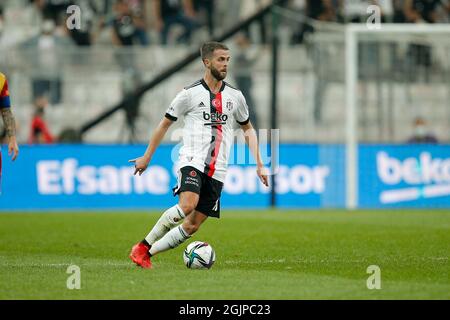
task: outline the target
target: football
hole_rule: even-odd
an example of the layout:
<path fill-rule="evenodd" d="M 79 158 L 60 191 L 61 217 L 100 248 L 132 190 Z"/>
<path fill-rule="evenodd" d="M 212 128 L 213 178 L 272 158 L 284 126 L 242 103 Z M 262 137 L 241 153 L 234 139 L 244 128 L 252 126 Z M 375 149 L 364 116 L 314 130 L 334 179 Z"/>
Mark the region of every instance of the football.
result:
<path fill-rule="evenodd" d="M 215 261 L 215 252 L 213 248 L 208 243 L 200 241 L 196 241 L 191 243 L 190 243 L 184 251 L 183 256 L 184 262 L 187 267 L 191 269 L 210 269 Z"/>

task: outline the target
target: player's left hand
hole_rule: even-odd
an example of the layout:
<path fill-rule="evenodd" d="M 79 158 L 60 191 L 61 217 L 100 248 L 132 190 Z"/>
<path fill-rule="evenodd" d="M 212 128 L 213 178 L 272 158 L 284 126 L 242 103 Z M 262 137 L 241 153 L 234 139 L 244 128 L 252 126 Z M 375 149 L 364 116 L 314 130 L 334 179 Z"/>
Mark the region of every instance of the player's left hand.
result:
<path fill-rule="evenodd" d="M 11 156 L 12 156 L 12 161 L 15 161 L 17 157 L 19 152 L 19 148 L 17 143 L 15 137 L 11 137 L 9 140 L 8 147 L 8 155 Z"/>
<path fill-rule="evenodd" d="M 261 166 L 257 168 L 257 174 L 263 184 L 267 187 L 269 186 L 268 182 L 268 178 L 267 169 L 262 166 Z"/>

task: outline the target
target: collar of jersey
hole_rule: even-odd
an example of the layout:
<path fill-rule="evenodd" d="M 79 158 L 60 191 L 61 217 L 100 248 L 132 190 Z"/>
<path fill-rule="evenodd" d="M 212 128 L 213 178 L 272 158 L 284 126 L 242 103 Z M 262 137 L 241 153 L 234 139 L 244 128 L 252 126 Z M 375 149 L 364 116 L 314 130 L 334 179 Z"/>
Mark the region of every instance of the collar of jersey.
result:
<path fill-rule="evenodd" d="M 199 80 L 201 81 L 201 83 L 205 89 L 209 91 L 211 93 L 212 93 L 209 87 L 205 81 L 204 79 Z M 225 85 L 225 81 L 222 81 L 222 85 L 219 91 L 220 92 L 222 92 L 224 90 L 226 83 Z"/>

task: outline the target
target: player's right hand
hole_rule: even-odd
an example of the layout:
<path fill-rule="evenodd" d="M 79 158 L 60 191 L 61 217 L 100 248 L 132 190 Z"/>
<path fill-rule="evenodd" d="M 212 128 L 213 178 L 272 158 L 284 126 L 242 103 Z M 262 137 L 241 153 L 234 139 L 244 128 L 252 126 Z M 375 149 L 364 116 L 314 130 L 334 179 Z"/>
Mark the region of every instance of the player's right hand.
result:
<path fill-rule="evenodd" d="M 269 186 L 268 179 L 268 172 L 267 168 L 266 168 L 262 166 L 258 166 L 257 169 L 257 174 L 263 184 L 267 187 Z"/>
<path fill-rule="evenodd" d="M 19 153 L 19 148 L 17 143 L 15 137 L 11 137 L 8 144 L 8 155 L 11 156 L 12 156 L 12 161 L 15 161 Z"/>
<path fill-rule="evenodd" d="M 144 157 L 140 157 L 135 159 L 129 160 L 130 163 L 134 163 L 135 165 L 135 170 L 134 174 L 135 176 L 138 172 L 140 177 L 141 176 L 143 172 L 147 169 L 149 161 L 147 161 Z"/>

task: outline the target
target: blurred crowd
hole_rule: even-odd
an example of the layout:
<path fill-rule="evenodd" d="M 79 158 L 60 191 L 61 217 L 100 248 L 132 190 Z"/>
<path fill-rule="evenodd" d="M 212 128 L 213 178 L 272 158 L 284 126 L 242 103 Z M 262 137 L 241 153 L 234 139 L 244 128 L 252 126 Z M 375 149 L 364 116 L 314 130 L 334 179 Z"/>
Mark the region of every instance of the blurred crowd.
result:
<path fill-rule="evenodd" d="M 34 26 L 38 30 L 70 39 L 72 45 L 89 46 L 97 42 L 101 33 L 106 29 L 110 30 L 108 37 L 111 43 L 117 46 L 181 43 L 190 43 L 193 33 L 201 29 L 210 36 L 216 35 L 234 23 L 246 17 L 269 4 L 272 0 L 229 0 L 225 1 L 211 0 L 13 0 L 2 0 L 0 4 L 0 38 L 5 24 L 6 10 L 11 9 L 21 12 L 21 23 Z M 285 0 L 285 6 L 307 17 L 318 21 L 343 23 L 367 21 L 368 15 L 367 8 L 372 5 L 377 5 L 381 10 L 381 22 L 406 23 L 448 23 L 450 14 L 450 0 Z M 67 8 L 72 5 L 77 5 L 81 10 L 81 28 L 70 30 L 65 26 L 68 16 Z M 306 20 L 293 27 L 291 40 L 293 44 L 301 43 L 307 33 L 313 31 L 312 25 Z M 268 19 L 262 19 L 258 22 L 261 32 L 257 39 L 250 39 L 254 42 L 267 43 Z M 16 14 L 12 13 L 10 20 L 14 20 Z"/>
<path fill-rule="evenodd" d="M 381 23 L 450 23 L 450 0 L 294 0 L 290 4 L 299 11 L 303 11 L 308 18 L 323 22 L 348 23 L 365 23 L 374 12 L 367 9 L 374 5 L 379 6 L 381 17 Z M 293 34 L 292 39 L 292 43 L 301 43 L 309 32 L 315 31 L 312 24 L 307 21 L 300 24 Z"/>
<path fill-rule="evenodd" d="M 220 34 L 252 14 L 270 4 L 271 0 L 84 0 L 0 0 L 0 49 L 10 46 L 19 46 L 32 54 L 25 60 L 34 67 L 29 70 L 31 82 L 32 100 L 35 107 L 29 138 L 30 143 L 51 142 L 56 140 L 46 125 L 44 111 L 48 105 L 56 105 L 61 102 L 63 81 L 58 60 L 57 48 L 63 49 L 105 44 L 118 47 L 183 44 L 188 45 Z M 373 5 L 379 6 L 382 23 L 450 23 L 450 0 L 286 0 L 283 5 L 301 19 L 281 19 L 289 29 L 289 35 L 283 38 L 292 45 L 302 44 L 318 23 L 339 23 L 366 22 L 371 14 L 367 9 Z M 258 128 L 258 119 L 253 107 L 252 88 L 252 67 L 260 55 L 250 51 L 251 44 L 265 44 L 270 43 L 271 17 L 263 17 L 257 20 L 253 29 L 248 28 L 235 37 L 236 53 L 236 68 L 235 81 L 248 99 L 252 121 Z M 142 80 L 142 76 L 134 65 L 133 50 L 117 50 L 115 57 L 124 74 L 123 95 L 138 87 Z M 420 58 L 415 65 L 430 66 L 431 49 L 425 46 L 411 45 L 410 51 Z M 80 9 L 80 28 L 70 28 L 67 23 L 69 16 L 75 12 L 66 10 L 74 4 Z M 318 98 L 315 119 L 320 121 L 321 102 Z M 126 115 L 131 127 L 137 112 Z M 138 102 L 131 106 L 126 110 L 137 110 Z M 322 94 L 324 89 L 319 85 L 317 90 Z M 195 38 L 199 33 L 203 34 L 203 39 Z M 19 33 L 21 26 L 26 32 Z"/>
<path fill-rule="evenodd" d="M 216 1 L 212 0 L 17 0 L 13 1 L 3 0 L 0 4 L 0 38 L 6 21 L 7 10 L 11 11 L 11 21 L 16 15 L 23 19 L 22 24 L 34 26 L 36 30 L 40 30 L 47 33 L 52 32 L 59 36 L 68 37 L 74 45 L 89 46 L 97 42 L 99 35 L 106 29 L 110 30 L 110 42 L 116 46 L 147 45 L 154 43 L 167 44 L 170 36 L 173 36 L 176 43 L 189 43 L 193 32 L 199 29 L 205 29 L 211 37 L 215 31 Z M 79 6 L 81 14 L 81 28 L 69 29 L 66 24 L 69 14 L 66 9 L 73 5 Z M 172 35 L 172 30 L 177 26 L 176 34 Z"/>

